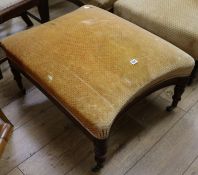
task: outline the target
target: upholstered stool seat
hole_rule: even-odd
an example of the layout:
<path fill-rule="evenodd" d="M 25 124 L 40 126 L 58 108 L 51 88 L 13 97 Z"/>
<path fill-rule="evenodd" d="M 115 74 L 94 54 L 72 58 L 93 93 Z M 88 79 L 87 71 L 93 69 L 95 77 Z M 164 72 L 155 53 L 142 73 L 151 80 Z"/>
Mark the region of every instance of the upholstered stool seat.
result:
<path fill-rule="evenodd" d="M 152 88 L 157 87 L 162 87 L 161 84 L 170 80 L 180 78 L 185 78 L 189 76 L 194 65 L 194 61 L 190 56 L 169 43 L 131 23 L 108 12 L 93 6 L 84 6 L 76 11 L 40 26 L 4 39 L 1 43 L 6 52 L 13 69 L 15 68 L 14 73 L 18 69 L 43 90 L 52 99 L 71 114 L 73 119 L 79 124 L 94 138 L 98 140 L 107 140 L 111 127 L 120 112 L 131 102 L 147 92 L 152 92 Z M 14 76 L 17 80 L 18 73 Z"/>
<path fill-rule="evenodd" d="M 114 12 L 118 15 L 141 27 L 155 34 L 172 43 L 192 56 L 198 62 L 198 1 L 192 0 L 118 0 L 114 5 Z"/>

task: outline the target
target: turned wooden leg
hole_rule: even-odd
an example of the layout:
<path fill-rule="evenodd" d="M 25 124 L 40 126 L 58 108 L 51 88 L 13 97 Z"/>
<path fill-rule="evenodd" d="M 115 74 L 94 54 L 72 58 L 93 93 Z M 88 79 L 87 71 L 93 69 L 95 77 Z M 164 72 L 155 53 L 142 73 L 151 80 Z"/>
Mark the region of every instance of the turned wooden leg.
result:
<path fill-rule="evenodd" d="M 19 88 L 24 95 L 26 92 L 25 88 L 24 87 L 22 82 L 22 78 L 20 72 L 9 62 L 12 74 L 13 74 L 14 78 L 14 79 L 16 82 Z"/>
<path fill-rule="evenodd" d="M 0 69 L 0 80 L 3 79 L 3 76 L 1 68 Z"/>
<path fill-rule="evenodd" d="M 106 161 L 107 145 L 107 140 L 95 140 L 94 143 L 95 152 L 95 156 L 96 166 L 93 168 L 92 169 L 93 172 L 98 172 L 104 165 L 105 159 Z"/>
<path fill-rule="evenodd" d="M 181 99 L 181 97 L 183 93 L 185 90 L 185 88 L 189 80 L 189 78 L 185 78 L 180 81 L 178 83 L 175 87 L 174 90 L 174 94 L 172 98 L 173 100 L 171 106 L 168 106 L 166 110 L 168 111 L 172 111 L 175 107 L 176 108 L 178 103 Z"/>
<path fill-rule="evenodd" d="M 191 85 L 196 75 L 197 70 L 198 66 L 198 61 L 195 61 L 195 65 L 193 70 L 189 78 L 188 86 L 189 85 Z"/>
<path fill-rule="evenodd" d="M 28 27 L 32 27 L 33 25 L 32 21 L 31 21 L 26 12 L 21 15 L 21 16 L 23 20 L 24 20 Z"/>
<path fill-rule="evenodd" d="M 41 23 L 43 23 L 48 22 L 50 18 L 49 13 L 49 9 L 48 0 L 40 0 L 38 7 L 39 15 L 40 13 Z"/>

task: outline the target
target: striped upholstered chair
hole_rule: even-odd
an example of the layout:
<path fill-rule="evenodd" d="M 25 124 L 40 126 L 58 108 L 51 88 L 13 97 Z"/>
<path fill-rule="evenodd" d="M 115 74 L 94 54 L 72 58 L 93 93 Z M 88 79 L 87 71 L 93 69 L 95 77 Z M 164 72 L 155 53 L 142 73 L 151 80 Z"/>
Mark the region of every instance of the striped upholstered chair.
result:
<path fill-rule="evenodd" d="M 196 70 L 198 66 L 198 0 L 117 0 L 114 5 L 114 12 L 121 17 L 124 18 L 153 33 L 170 42 L 176 46 L 183 50 L 189 54 L 194 58 L 196 62 L 195 67 L 191 75 L 191 82 L 195 75 Z"/>

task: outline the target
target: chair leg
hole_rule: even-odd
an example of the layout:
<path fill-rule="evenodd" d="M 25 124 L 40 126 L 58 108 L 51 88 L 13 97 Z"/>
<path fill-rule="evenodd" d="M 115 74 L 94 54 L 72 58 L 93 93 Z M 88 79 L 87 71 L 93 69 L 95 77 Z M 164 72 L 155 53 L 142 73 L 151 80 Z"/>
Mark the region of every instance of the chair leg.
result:
<path fill-rule="evenodd" d="M 26 13 L 23 13 L 21 16 L 24 21 L 27 25 L 28 27 L 32 27 L 33 25 L 32 21 L 30 19 Z"/>
<path fill-rule="evenodd" d="M 181 97 L 183 93 L 185 90 L 185 88 L 189 80 L 189 78 L 185 78 L 183 79 L 177 84 L 176 85 L 174 89 L 174 94 L 172 98 L 173 100 L 171 106 L 169 106 L 165 109 L 169 112 L 173 110 L 173 109 L 177 107 L 178 104 L 181 99 Z"/>
<path fill-rule="evenodd" d="M 198 66 L 198 61 L 195 61 L 195 65 L 193 70 L 189 78 L 188 86 L 189 84 L 190 86 L 193 82 L 194 78 L 195 78 Z"/>
<path fill-rule="evenodd" d="M 41 19 L 41 23 L 44 23 L 49 21 L 50 19 L 49 13 L 49 9 L 48 0 L 40 0 L 38 7 L 39 14 Z"/>
<path fill-rule="evenodd" d="M 106 158 L 107 148 L 107 140 L 98 140 L 98 139 L 94 141 L 95 155 L 96 166 L 93 168 L 92 169 L 93 172 L 97 172 L 102 168 L 103 168 Z"/>
<path fill-rule="evenodd" d="M 14 79 L 16 82 L 18 86 L 22 93 L 23 94 L 27 93 L 26 92 L 25 88 L 24 87 L 22 82 L 22 78 L 20 73 L 9 61 L 9 63 L 11 70 L 12 73 L 14 77 Z"/>

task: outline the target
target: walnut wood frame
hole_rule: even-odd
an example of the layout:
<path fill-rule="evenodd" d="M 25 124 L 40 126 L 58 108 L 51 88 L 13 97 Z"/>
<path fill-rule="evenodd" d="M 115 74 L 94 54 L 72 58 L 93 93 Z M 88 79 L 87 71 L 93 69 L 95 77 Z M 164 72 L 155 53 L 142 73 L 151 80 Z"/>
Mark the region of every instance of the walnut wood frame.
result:
<path fill-rule="evenodd" d="M 95 172 L 100 170 L 103 166 L 106 158 L 108 137 L 107 139 L 99 139 L 95 137 L 84 128 L 72 115 L 66 108 L 66 107 L 59 102 L 53 95 L 46 92 L 44 88 L 30 75 L 28 74 L 24 71 L 22 66 L 13 61 L 14 56 L 10 55 L 12 54 L 7 53 L 8 58 L 11 69 L 12 72 L 15 80 L 16 80 L 17 84 L 21 91 L 25 94 L 25 89 L 23 86 L 22 82 L 21 73 L 27 78 L 51 100 L 58 108 L 76 124 L 77 124 L 82 131 L 86 134 L 91 141 L 93 141 L 95 156 L 96 166 L 91 170 Z M 140 101 L 145 97 L 154 92 L 160 89 L 168 86 L 175 85 L 173 100 L 171 106 L 167 107 L 167 111 L 171 111 L 176 107 L 178 103 L 181 99 L 181 95 L 182 95 L 189 80 L 189 77 L 178 77 L 176 78 L 172 78 L 158 84 L 153 85 L 151 88 L 145 91 L 138 96 L 129 103 L 128 103 L 124 109 L 122 109 L 116 117 L 115 123 L 122 115 L 124 113 L 136 103 Z"/>

